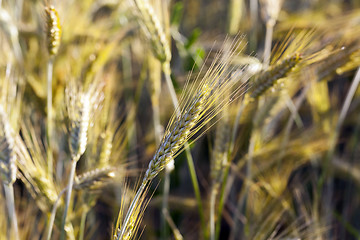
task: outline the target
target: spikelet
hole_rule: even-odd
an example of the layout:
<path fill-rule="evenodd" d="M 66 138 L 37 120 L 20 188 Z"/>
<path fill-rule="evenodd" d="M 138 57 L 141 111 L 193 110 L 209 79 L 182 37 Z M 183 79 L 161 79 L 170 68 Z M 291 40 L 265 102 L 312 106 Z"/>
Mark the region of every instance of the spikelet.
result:
<path fill-rule="evenodd" d="M 140 14 L 140 19 L 143 24 L 143 29 L 145 33 L 150 39 L 153 53 L 157 59 L 163 63 L 169 63 L 171 58 L 171 53 L 169 44 L 167 40 L 166 35 L 160 22 L 158 17 L 157 17 L 155 12 L 148 0 L 133 0 Z"/>
<path fill-rule="evenodd" d="M 230 64 L 237 50 L 239 39 L 235 39 L 231 44 L 230 48 L 226 49 L 226 43 L 223 48 L 217 55 L 209 70 L 205 74 L 199 85 L 194 92 L 185 90 L 188 95 L 184 96 L 179 109 L 180 115 L 174 115 L 169 123 L 159 147 L 149 165 L 144 177 L 143 182 L 147 182 L 153 179 L 166 165 L 170 163 L 188 139 L 192 137 L 197 132 L 214 117 L 223 110 L 226 105 L 235 97 L 237 93 L 243 89 L 244 85 L 240 84 L 248 79 L 249 75 L 246 70 L 240 71 Z M 217 101 L 221 96 L 229 93 L 229 100 Z M 236 90 L 232 89 L 238 83 Z"/>
<path fill-rule="evenodd" d="M 260 96 L 261 95 L 272 86 L 280 79 L 286 77 L 288 73 L 290 73 L 297 64 L 301 61 L 302 57 L 299 53 L 295 53 L 294 55 L 288 58 L 273 66 L 259 74 L 257 78 L 255 80 L 252 86 L 251 95 L 252 98 L 256 98 Z"/>
<path fill-rule="evenodd" d="M 88 135 L 88 131 L 90 120 L 93 115 L 94 111 L 98 108 L 103 98 L 101 91 L 102 87 L 95 85 L 91 85 L 88 91 L 84 92 L 85 91 L 80 90 L 76 93 L 76 87 L 71 86 L 71 84 L 66 90 L 66 103 L 67 111 L 70 122 L 70 138 L 69 142 L 71 155 L 73 161 L 78 161 L 80 157 L 85 151 L 87 143 Z"/>
<path fill-rule="evenodd" d="M 61 34 L 62 32 L 58 13 L 54 6 L 50 5 L 52 6 L 46 7 L 45 6 L 46 24 L 46 33 L 47 47 L 49 55 L 52 56 L 56 55 L 58 51 L 61 41 Z"/>
<path fill-rule="evenodd" d="M 75 178 L 75 182 L 73 188 L 77 190 L 92 190 L 100 187 L 107 181 L 115 177 L 115 172 L 113 168 L 109 168 L 97 169 L 87 172 L 86 172 L 76 177 Z"/>
<path fill-rule="evenodd" d="M 0 176 L 2 181 L 6 184 L 13 184 L 16 180 L 16 174 L 17 170 L 16 165 L 16 158 L 14 150 L 14 135 L 12 128 L 9 123 L 5 112 L 1 104 L 0 106 Z"/>

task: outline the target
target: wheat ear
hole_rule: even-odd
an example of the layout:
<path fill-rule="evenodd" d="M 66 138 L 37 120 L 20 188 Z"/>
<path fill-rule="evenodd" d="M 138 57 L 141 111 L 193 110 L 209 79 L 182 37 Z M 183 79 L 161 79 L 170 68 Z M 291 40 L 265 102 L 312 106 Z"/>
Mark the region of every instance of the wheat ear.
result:
<path fill-rule="evenodd" d="M 271 87 L 276 83 L 276 81 L 287 76 L 300 61 L 301 61 L 302 57 L 299 53 L 297 53 L 292 56 L 288 58 L 260 73 L 252 85 L 251 96 L 252 98 L 256 98 L 260 96 Z"/>
<path fill-rule="evenodd" d="M 203 78 L 195 89 L 185 89 L 186 95 L 183 96 L 180 107 L 175 112 L 169 123 L 158 149 L 149 164 L 137 193 L 130 206 L 123 222 L 118 239 L 122 239 L 129 223 L 133 215 L 134 210 L 138 207 L 140 197 L 146 187 L 157 175 L 162 170 L 177 156 L 185 143 L 190 138 L 206 125 L 206 124 L 220 112 L 233 100 L 244 92 L 244 84 L 250 76 L 242 71 L 238 71 L 235 66 L 231 66 L 232 58 L 238 53 L 239 37 L 232 42 L 229 49 L 225 43 L 222 51 L 219 52 L 209 69 L 205 74 Z M 229 93 L 229 100 L 217 101 L 224 93 Z"/>
<path fill-rule="evenodd" d="M 150 39 L 153 53 L 162 63 L 169 62 L 171 58 L 171 53 L 168 41 L 167 40 L 166 35 L 158 17 L 157 17 L 153 8 L 148 0 L 133 0 L 140 14 L 141 21 L 144 25 L 144 30 L 146 34 Z"/>
<path fill-rule="evenodd" d="M 88 130 L 91 116 L 92 117 L 94 110 L 96 110 L 103 98 L 101 91 L 102 87 L 94 84 L 89 87 L 88 92 L 79 91 L 78 93 L 74 92 L 74 88 L 67 88 L 66 93 L 66 104 L 68 112 L 70 123 L 70 141 L 69 141 L 71 157 L 71 170 L 70 172 L 64 211 L 61 229 L 61 234 L 60 239 L 64 239 L 64 226 L 65 226 L 68 209 L 70 203 L 76 167 L 77 162 L 85 151 L 87 143 Z"/>
<path fill-rule="evenodd" d="M 45 7 L 46 28 L 47 49 L 50 56 L 53 56 L 57 54 L 61 41 L 61 33 L 62 33 L 59 16 L 57 11 L 54 6 L 50 5 L 52 6 Z"/>

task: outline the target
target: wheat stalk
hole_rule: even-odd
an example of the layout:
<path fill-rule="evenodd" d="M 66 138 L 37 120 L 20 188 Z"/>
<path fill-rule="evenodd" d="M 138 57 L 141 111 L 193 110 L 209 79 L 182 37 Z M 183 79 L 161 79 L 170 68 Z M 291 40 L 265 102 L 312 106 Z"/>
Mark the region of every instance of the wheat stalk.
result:
<path fill-rule="evenodd" d="M 175 112 L 169 123 L 158 149 L 149 164 L 137 193 L 130 206 L 123 223 L 120 233 L 116 239 L 122 239 L 124 235 L 128 225 L 131 221 L 134 209 L 139 205 L 139 199 L 147 185 L 179 154 L 186 141 L 201 129 L 230 103 L 230 101 L 237 97 L 244 92 L 244 86 L 243 82 L 247 80 L 250 76 L 230 65 L 233 59 L 238 52 L 237 48 L 241 39 L 237 38 L 231 43 L 230 47 L 225 44 L 218 54 L 210 67 L 197 87 L 189 90 L 185 90 L 185 94 L 182 99 L 180 107 Z M 229 100 L 219 101 L 217 100 L 226 93 L 229 93 Z"/>
<path fill-rule="evenodd" d="M 60 239 L 64 239 L 64 225 L 65 227 L 67 213 L 71 198 L 71 194 L 73 186 L 74 177 L 75 175 L 76 165 L 81 156 L 85 151 L 87 143 L 88 130 L 90 122 L 90 118 L 93 116 L 94 112 L 99 106 L 103 99 L 101 92 L 102 86 L 95 84 L 90 85 L 88 90 L 86 92 L 82 91 L 76 92 L 76 87 L 74 88 L 70 82 L 69 88 L 66 89 L 66 104 L 69 118 L 70 122 L 70 139 L 69 141 L 71 157 L 71 168 L 70 172 L 64 211 Z"/>
<path fill-rule="evenodd" d="M 48 149 L 47 154 L 48 170 L 51 175 L 53 171 L 52 139 L 53 127 L 53 120 L 52 97 L 52 82 L 53 72 L 54 58 L 58 51 L 61 41 L 61 32 L 62 34 L 59 16 L 57 11 L 54 6 L 50 5 L 52 6 L 45 7 L 45 19 L 46 23 L 45 30 L 47 46 L 48 53 L 50 57 L 48 61 L 47 72 L 47 135 Z"/>

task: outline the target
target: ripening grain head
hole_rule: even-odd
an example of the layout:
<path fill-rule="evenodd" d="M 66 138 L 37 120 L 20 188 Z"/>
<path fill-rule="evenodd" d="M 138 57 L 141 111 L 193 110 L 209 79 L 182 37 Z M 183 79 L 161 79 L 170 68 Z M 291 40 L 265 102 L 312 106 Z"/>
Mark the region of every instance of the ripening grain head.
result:
<path fill-rule="evenodd" d="M 180 151 L 184 144 L 195 134 L 214 118 L 217 114 L 223 110 L 226 105 L 244 93 L 247 80 L 251 74 L 245 65 L 241 70 L 231 64 L 233 59 L 240 51 L 238 47 L 242 41 L 242 37 L 238 37 L 229 44 L 229 41 L 225 41 L 222 49 L 217 54 L 213 62 L 197 86 L 191 89 L 185 88 L 179 109 L 180 115 L 174 114 L 168 125 L 163 138 L 153 158 L 150 162 L 143 180 L 145 182 L 149 181 L 155 177 Z M 228 98 L 221 98 L 225 94 L 229 94 Z M 225 99 L 220 101 L 218 99 Z"/>
<path fill-rule="evenodd" d="M 51 56 L 56 55 L 58 51 L 60 45 L 61 39 L 61 34 L 62 32 L 58 13 L 54 6 L 48 6 L 50 7 L 45 7 L 46 27 L 47 48 L 50 55 Z"/>
<path fill-rule="evenodd" d="M 66 97 L 65 97 L 67 112 L 70 122 L 70 138 L 69 142 L 71 155 L 72 159 L 76 161 L 79 160 L 80 156 L 84 153 L 86 148 L 88 137 L 88 130 L 90 122 L 95 110 L 99 107 L 100 103 L 102 102 L 103 96 L 101 91 L 102 87 L 97 85 L 91 85 L 87 91 L 84 91 L 70 83 L 70 84 L 66 90 Z"/>

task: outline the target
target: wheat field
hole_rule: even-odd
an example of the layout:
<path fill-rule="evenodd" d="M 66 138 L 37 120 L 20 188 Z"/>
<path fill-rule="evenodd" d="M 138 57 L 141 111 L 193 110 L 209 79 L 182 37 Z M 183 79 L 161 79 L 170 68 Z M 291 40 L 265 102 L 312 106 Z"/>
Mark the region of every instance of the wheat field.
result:
<path fill-rule="evenodd" d="M 266 240 L 319 239 L 360 239 L 360 21 L 360 2 L 356 0 L 130 0 L 0 0 L 0 239 L 18 240 L 27 239 L 114 240 L 137 239 Z"/>

